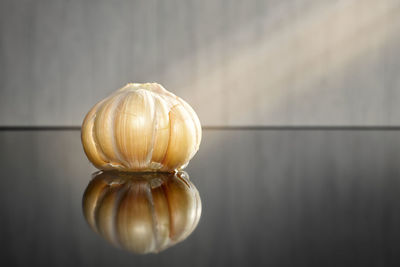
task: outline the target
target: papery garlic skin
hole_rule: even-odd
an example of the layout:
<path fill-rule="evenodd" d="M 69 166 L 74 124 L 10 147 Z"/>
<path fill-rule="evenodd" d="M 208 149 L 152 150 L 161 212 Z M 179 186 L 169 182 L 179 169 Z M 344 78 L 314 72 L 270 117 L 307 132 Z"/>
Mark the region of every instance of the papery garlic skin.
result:
<path fill-rule="evenodd" d="M 200 197 L 197 189 L 189 180 L 187 173 L 182 171 L 174 173 L 144 173 L 102 172 L 96 175 L 86 188 L 83 199 L 83 212 L 90 227 L 115 246 L 140 254 L 157 253 L 187 238 L 197 226 L 200 219 L 202 207 Z"/>
<path fill-rule="evenodd" d="M 193 109 L 182 99 L 169 92 L 158 83 L 130 83 L 94 106 L 85 117 L 82 126 L 81 138 L 85 153 L 90 161 L 98 168 L 102 170 L 139 171 L 153 171 L 170 172 L 185 168 L 189 161 L 199 149 L 202 134 L 199 120 Z"/>

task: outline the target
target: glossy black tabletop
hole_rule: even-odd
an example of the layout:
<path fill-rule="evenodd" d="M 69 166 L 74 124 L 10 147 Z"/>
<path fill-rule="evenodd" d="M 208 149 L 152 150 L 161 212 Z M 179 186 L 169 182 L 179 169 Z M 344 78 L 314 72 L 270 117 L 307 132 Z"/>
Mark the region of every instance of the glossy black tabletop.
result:
<path fill-rule="evenodd" d="M 84 191 L 96 169 L 88 161 L 81 147 L 79 130 L 48 130 L 20 131 L 6 130 L 0 131 L 0 164 L 2 177 L 0 203 L 1 266 L 241 266 L 400 266 L 400 131 L 358 130 L 248 130 L 244 129 L 232 130 L 203 130 L 203 139 L 199 151 L 186 169 L 191 181 L 199 191 L 203 208 L 200 221 L 196 229 L 186 240 L 157 254 L 137 255 L 114 247 L 91 229 L 85 220 L 82 210 L 82 199 Z"/>

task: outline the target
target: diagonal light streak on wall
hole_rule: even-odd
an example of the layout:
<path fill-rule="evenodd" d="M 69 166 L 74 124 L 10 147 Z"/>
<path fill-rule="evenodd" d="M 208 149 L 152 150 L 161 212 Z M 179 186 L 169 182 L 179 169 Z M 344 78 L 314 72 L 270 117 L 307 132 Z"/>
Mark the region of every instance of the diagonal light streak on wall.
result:
<path fill-rule="evenodd" d="M 321 81 L 357 71 L 357 64 L 362 64 L 365 59 L 369 60 L 377 55 L 383 54 L 383 48 L 387 43 L 396 38 L 400 25 L 398 16 L 399 12 L 399 3 L 393 0 L 379 1 L 358 1 L 354 0 L 325 3 L 300 14 L 288 24 L 280 23 L 277 29 L 270 29 L 260 35 L 257 42 L 245 42 L 246 38 L 262 21 L 256 20 L 202 49 L 198 57 L 216 57 L 215 64 L 198 66 L 197 79 L 187 79 L 175 70 L 184 70 L 186 65 L 197 61 L 192 58 L 187 58 L 178 63 L 164 75 L 173 83 L 179 82 L 181 87 L 187 88 L 185 98 L 194 99 L 195 110 L 201 103 L 207 103 L 207 109 L 200 108 L 200 118 L 204 117 L 212 125 L 219 121 L 225 121 L 229 125 L 264 125 L 268 121 L 270 125 L 295 124 L 301 125 L 302 117 L 296 117 L 294 106 L 299 99 L 309 98 L 309 105 L 316 105 L 321 94 L 332 94 L 332 104 L 342 101 L 343 94 L 336 93 L 320 87 Z M 339 112 L 339 119 L 329 118 L 327 125 L 343 125 L 340 114 L 341 110 L 335 111 L 333 106 L 332 111 L 328 111 L 323 115 L 328 116 L 333 112 Z M 302 124 L 316 124 L 311 121 L 323 121 L 323 116 L 314 118 Z M 217 107 L 224 104 L 224 114 L 219 114 Z M 377 115 L 372 114 L 370 118 L 366 117 L 363 121 L 373 121 Z M 346 84 L 342 84 L 339 89 L 346 90 Z M 236 46 L 238 39 L 242 43 Z M 265 17 L 266 23 L 271 18 Z M 310 110 L 310 117 L 314 116 Z M 359 118 L 354 120 L 360 122 Z"/>

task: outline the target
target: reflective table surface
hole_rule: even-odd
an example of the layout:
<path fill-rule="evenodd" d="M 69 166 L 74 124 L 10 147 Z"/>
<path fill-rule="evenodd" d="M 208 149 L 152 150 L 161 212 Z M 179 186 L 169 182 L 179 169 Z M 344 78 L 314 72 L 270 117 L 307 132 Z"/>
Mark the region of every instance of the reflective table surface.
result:
<path fill-rule="evenodd" d="M 0 198 L 0 208 L 1 266 L 235 266 L 400 266 L 400 131 L 353 130 L 203 130 L 203 139 L 199 151 L 185 170 L 191 182 L 199 192 L 202 208 L 201 217 L 196 228 L 186 239 L 156 254 L 139 255 L 116 247 L 91 228 L 85 219 L 82 207 L 83 195 L 96 170 L 88 161 L 81 147 L 79 130 L 1 130 L 0 135 L 2 184 Z"/>

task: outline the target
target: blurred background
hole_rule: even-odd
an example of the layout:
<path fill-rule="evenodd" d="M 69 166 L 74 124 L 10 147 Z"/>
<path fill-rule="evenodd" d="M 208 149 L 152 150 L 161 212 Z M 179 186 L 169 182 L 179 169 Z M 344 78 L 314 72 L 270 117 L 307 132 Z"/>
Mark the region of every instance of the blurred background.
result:
<path fill-rule="evenodd" d="M 344 1 L 286 0 L 262 0 L 240 1 L 235 0 L 175 1 L 143 1 L 121 0 L 114 1 L 22 0 L 1 0 L 0 5 L 0 126 L 78 126 L 91 106 L 128 82 L 147 82 L 156 81 L 191 104 L 205 126 L 255 126 L 284 125 L 297 126 L 310 125 L 333 126 L 391 126 L 400 124 L 400 74 L 400 37 L 399 0 L 348 0 Z"/>
<path fill-rule="evenodd" d="M 0 199 L 0 265 L 9 266 L 323 266 L 400 266 L 400 131 L 400 0 L 188 0 L 184 1 L 170 0 L 0 0 L 0 165 L 2 184 Z M 86 158 L 81 145 L 79 128 L 85 115 L 93 105 L 127 83 L 156 81 L 188 102 L 197 113 L 204 128 L 200 149 L 186 169 L 202 200 L 203 210 L 198 227 L 187 240 L 157 255 L 139 256 L 114 248 L 89 228 L 82 214 L 82 195 L 95 169 Z"/>

